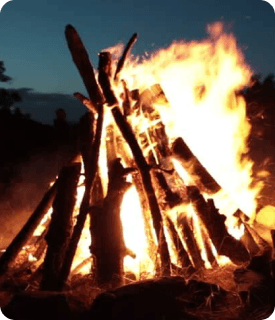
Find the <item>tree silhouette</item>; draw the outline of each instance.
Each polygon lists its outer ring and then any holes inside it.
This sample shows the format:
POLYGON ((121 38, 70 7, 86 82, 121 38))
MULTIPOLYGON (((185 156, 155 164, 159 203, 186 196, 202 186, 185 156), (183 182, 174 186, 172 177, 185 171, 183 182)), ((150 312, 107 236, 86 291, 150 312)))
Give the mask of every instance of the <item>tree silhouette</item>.
POLYGON ((0 61, 0 82, 7 82, 11 80, 12 80, 12 78, 6 75, 4 75, 4 73, 6 70, 4 66, 4 62, 2 61, 0 61))
MULTIPOLYGON (((2 88, 0 90, 0 107, 5 108, 3 109, 9 110, 12 105, 16 102, 18 102, 22 101, 22 99, 20 95, 17 91, 18 90, 10 90, 2 88)), ((0 61, 0 82, 8 82, 12 80, 12 78, 4 74, 6 70, 4 66, 4 62, 2 61, 0 61)))

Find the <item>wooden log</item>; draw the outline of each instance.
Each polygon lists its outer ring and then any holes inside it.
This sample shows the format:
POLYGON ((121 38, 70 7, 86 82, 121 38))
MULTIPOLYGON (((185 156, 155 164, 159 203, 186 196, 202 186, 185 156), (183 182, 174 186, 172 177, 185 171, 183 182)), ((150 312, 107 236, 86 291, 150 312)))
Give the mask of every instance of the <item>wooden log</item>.
POLYGON ((169 158, 171 154, 169 144, 169 140, 166 133, 165 127, 162 121, 159 112, 155 109, 154 104, 163 102, 168 103, 168 101, 160 85, 156 84, 145 90, 139 95, 139 99, 134 108, 141 109, 144 116, 152 125, 147 128, 147 133, 141 133, 140 136, 144 141, 144 145, 154 145, 151 154, 149 158, 154 158, 156 163, 166 167, 168 165, 169 169, 173 167, 169 158))
POLYGON ((201 256, 199 247, 198 246, 197 242, 194 236, 194 233, 192 229, 192 223, 191 219, 190 219, 185 216, 178 219, 178 224, 183 234, 184 240, 188 249, 188 251, 191 256, 191 258, 193 262, 194 267, 198 270, 199 270, 205 267, 204 262, 201 256))
POLYGON ((108 52, 101 52, 99 55, 99 73, 98 80, 104 94, 106 101, 109 106, 112 106, 118 103, 117 99, 115 95, 111 86, 110 80, 111 74, 111 62, 112 62, 111 58, 111 54, 108 52))
POLYGON ((92 66, 85 48, 79 36, 74 28, 70 24, 66 28, 65 33, 71 54, 83 80, 89 94, 90 99, 97 108, 98 116, 96 126, 95 134, 90 154, 91 155, 90 164, 88 171, 85 171, 85 192, 80 207, 79 214, 77 218, 77 222, 74 228, 69 247, 63 266, 62 273, 62 282, 64 283, 68 277, 76 250, 86 219, 89 210, 91 190, 95 179, 98 167, 98 163, 104 115, 103 104, 105 100, 95 78, 92 66))
POLYGON ((111 57, 110 53, 103 52, 100 56, 100 74, 99 81, 105 96, 107 102, 109 106, 113 106, 112 111, 113 116, 117 125, 130 148, 134 157, 136 163, 141 175, 144 189, 147 197, 157 238, 158 240, 160 252, 162 273, 163 271, 164 275, 170 275, 170 258, 168 248, 163 229, 163 224, 161 212, 157 201, 150 174, 150 168, 147 163, 139 146, 131 127, 125 119, 118 106, 113 105, 116 104, 116 98, 112 90, 110 80, 110 73, 109 71, 111 62, 110 61, 111 57))
POLYGON ((187 145, 182 138, 177 138, 173 143, 172 148, 173 154, 176 159, 180 161, 185 170, 191 175, 193 179, 195 184, 197 185, 199 189, 208 193, 212 194, 216 193, 222 189, 217 182, 213 178, 203 166, 200 162, 195 156, 187 145))
POLYGON ((48 211, 52 205, 54 199, 56 194, 57 188, 57 180, 45 194, 41 201, 35 210, 26 223, 8 247, 0 259, 0 275, 4 274, 8 269, 10 265, 11 265, 22 248, 32 236, 35 230, 40 223, 44 216, 48 211))
POLYGON ((62 281, 64 284, 69 275, 71 267, 75 254, 80 237, 84 226, 89 209, 90 205, 90 200, 91 190, 97 173, 99 153, 101 137, 103 122, 103 106, 98 104, 98 116, 96 129, 95 136, 92 147, 91 152, 91 164, 89 167, 89 172, 85 172, 85 190, 83 198, 80 207, 76 225, 75 225, 69 246, 68 251, 66 255, 62 270, 62 281))
POLYGON ((97 109, 96 107, 91 100, 82 94, 78 92, 77 92, 75 93, 74 94, 74 95, 87 109, 96 114, 97 113, 97 109))
POLYGON ((91 227, 92 243, 91 251, 95 258, 95 266, 94 270, 96 282, 99 287, 116 287, 123 284, 123 260, 126 253, 126 248, 123 236, 123 229, 120 214, 123 197, 125 193, 131 184, 126 181, 125 170, 120 163, 120 159, 116 159, 110 168, 110 176, 107 195, 103 202, 102 210, 94 211, 92 213, 91 227))
POLYGON ((137 40, 138 37, 137 33, 134 33, 132 37, 130 39, 126 46, 122 56, 117 65, 117 68, 114 76, 114 80, 117 80, 119 75, 119 74, 123 68, 125 62, 127 57, 129 54, 133 46, 137 40))
POLYGON ((214 245, 217 250, 218 254, 225 255, 231 259, 235 264, 241 264, 250 260, 250 256, 245 246, 239 241, 230 235, 227 230, 225 224, 226 216, 220 215, 218 211, 215 207, 213 200, 211 199, 206 202, 197 187, 189 186, 187 190, 188 195, 195 210, 207 229, 210 237, 214 245))
POLYGON ((147 163, 139 146, 136 139, 134 134, 130 126, 125 119, 122 114, 118 107, 113 107, 112 112, 113 116, 124 138, 127 142, 133 154, 136 163, 141 175, 144 189, 147 197, 154 226, 159 245, 161 261, 161 267, 165 275, 170 275, 170 259, 167 242, 166 241, 163 230, 163 224, 162 217, 155 193, 152 183, 150 172, 150 168, 147 163))
POLYGON ((124 116, 126 117, 130 115, 131 113, 131 100, 129 90, 128 90, 126 82, 123 79, 122 82, 124 90, 124 97, 122 105, 123 111, 124 116))
POLYGON ((254 240, 257 244, 260 249, 261 252, 267 252, 271 250, 271 247, 269 243, 259 235, 255 229, 247 223, 246 222, 245 226, 253 238, 254 240))
POLYGON ((86 114, 81 117, 79 124, 79 137, 78 142, 80 153, 81 153, 84 166, 84 170, 86 173, 90 172, 91 159, 92 155, 92 147, 94 136, 94 126, 95 120, 94 116, 92 112, 87 112, 86 114))
POLYGON ((186 269, 187 268, 188 269, 187 274, 189 275, 196 271, 195 270, 184 247, 176 229, 172 221, 168 216, 166 219, 169 233, 170 233, 173 244, 175 246, 177 253, 179 262, 182 268, 186 269))
POLYGON ((244 233, 240 240, 242 241, 248 250, 251 256, 252 257, 256 255, 260 252, 260 248, 251 233, 251 228, 249 228, 249 224, 248 224, 250 220, 248 216, 246 216, 239 208, 233 215, 239 219, 239 223, 244 225, 244 233))
POLYGON ((206 252, 207 258, 212 267, 214 267, 218 265, 216 258, 214 255, 212 250, 210 241, 209 236, 204 228, 201 228, 202 235, 204 246, 206 252))
POLYGON ((62 168, 59 178, 58 188, 56 197, 53 203, 53 211, 49 230, 45 238, 48 245, 47 252, 44 261, 43 277, 40 288, 45 291, 49 290, 54 291, 60 291, 64 285, 60 280, 60 275, 73 228, 73 213, 76 200, 76 192, 80 174, 81 163, 62 168))
POLYGON ((178 205, 182 202, 182 199, 179 193, 177 192, 173 192, 168 184, 166 179, 164 173, 159 171, 154 171, 154 173, 153 174, 156 179, 158 183, 157 183, 160 187, 162 191, 165 195, 164 199, 166 207, 170 208, 170 209, 178 205))
POLYGON ((115 160, 117 159, 116 144, 116 140, 115 136, 114 127, 113 125, 109 125, 106 129, 106 142, 107 160, 107 167, 110 168, 115 160))
POLYGON ((84 46, 82 41, 74 27, 68 24, 65 30, 65 35, 70 52, 74 62, 83 80, 85 86, 89 95, 90 99, 95 107, 99 104, 101 104, 104 102, 104 98, 98 85, 96 81, 93 68, 90 62, 88 54, 84 46))
MULTIPOLYGON (((129 319, 158 320, 163 319, 184 320, 213 319, 212 312, 220 319, 225 310, 232 309, 232 305, 226 309, 226 301, 231 300, 235 307, 240 305, 237 296, 233 301, 231 298, 231 293, 226 291, 215 285, 193 280, 187 281, 182 277, 171 277, 152 279, 135 282, 119 288, 102 293, 96 297, 92 304, 89 317, 87 318, 97 320, 101 319, 124 320, 129 319), (211 309, 207 303, 209 297, 212 302, 211 309)), ((231 311, 231 319, 240 319, 236 311, 234 317, 231 311)))
POLYGON ((245 245, 247 248, 249 252, 252 257, 258 254, 260 250, 260 249, 250 232, 247 226, 248 225, 244 223, 244 234, 241 238, 241 240, 245 245))

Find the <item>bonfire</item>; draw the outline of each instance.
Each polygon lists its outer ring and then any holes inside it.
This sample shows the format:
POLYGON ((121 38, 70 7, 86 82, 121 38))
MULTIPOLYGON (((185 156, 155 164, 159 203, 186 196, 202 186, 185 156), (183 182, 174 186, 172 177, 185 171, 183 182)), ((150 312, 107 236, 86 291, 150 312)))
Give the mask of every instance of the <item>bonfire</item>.
MULTIPOLYGON (((239 91, 249 85, 252 73, 241 52, 233 35, 223 32, 222 24, 216 23, 209 27, 209 36, 206 40, 189 42, 180 41, 147 57, 137 58, 130 53, 138 36, 134 34, 123 51, 121 44, 100 52, 98 69, 94 70, 84 46, 75 28, 70 25, 66 26, 65 35, 71 55, 85 85, 89 98, 78 92, 74 95, 86 106, 87 112, 80 122, 80 150, 54 181, 31 217, 0 258, 1 287, 8 287, 11 278, 24 283, 23 293, 13 294, 5 309, 6 314, 14 319, 60 318, 127 319, 229 319, 264 319, 274 311, 274 232, 266 227, 266 236, 259 235, 254 223, 260 210, 257 200, 264 183, 253 179, 253 161, 247 157, 247 142, 251 127, 246 117, 246 103, 239 91), (53 307, 67 296, 86 307, 78 308, 66 304, 60 312, 53 307), (36 305, 45 308, 45 314, 39 315, 36 305)), ((270 207, 260 209, 265 214, 271 214, 270 207)))

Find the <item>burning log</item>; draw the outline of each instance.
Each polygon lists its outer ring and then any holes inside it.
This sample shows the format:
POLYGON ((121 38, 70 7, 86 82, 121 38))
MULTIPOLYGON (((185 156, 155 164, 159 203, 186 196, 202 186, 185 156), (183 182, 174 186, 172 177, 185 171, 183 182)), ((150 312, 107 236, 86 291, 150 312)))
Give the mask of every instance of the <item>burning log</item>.
POLYGON ((258 254, 260 250, 260 248, 256 241, 251 233, 251 228, 249 228, 249 217, 245 215, 242 211, 238 209, 233 215, 239 219, 239 224, 243 224, 244 228, 244 233, 242 237, 241 236, 241 240, 244 244, 248 250, 251 256, 252 257, 258 254))
POLYGON ((166 205, 170 208, 172 208, 182 202, 182 199, 178 192, 173 192, 168 184, 166 179, 163 173, 159 171, 157 171, 153 173, 158 183, 165 195, 165 198, 164 198, 166 205))
POLYGON ((100 52, 99 57, 99 73, 98 80, 103 92, 106 99, 107 105, 112 106, 118 103, 110 82, 111 74, 111 65, 112 61, 111 58, 111 54, 108 52, 100 52))
MULTIPOLYGON (((136 139, 133 131, 121 112, 118 106, 112 107, 112 113, 116 123, 131 150, 136 163, 141 175, 144 189, 147 197, 157 238, 159 243, 159 247, 162 267, 162 272, 166 275, 170 275, 170 258, 168 248, 163 229, 163 224, 161 212, 158 203, 152 183, 150 172, 150 168, 145 159, 136 139)), ((100 66, 99 81, 109 106, 113 106, 116 104, 117 100, 111 87, 109 74, 110 74, 111 57, 110 53, 102 52, 100 55, 100 66)))
POLYGON ((247 226, 247 224, 244 224, 244 234, 241 239, 242 242, 244 243, 248 250, 251 256, 254 256, 258 254, 260 250, 259 246, 258 246, 250 232, 247 226))
POLYGON ((176 229, 172 221, 168 216, 166 220, 167 222, 168 230, 169 230, 171 237, 172 240, 177 252, 179 261, 183 269, 187 268, 188 269, 187 274, 190 274, 194 272, 195 270, 185 249, 180 238, 176 229))
POLYGON ((267 252, 271 250, 270 245, 266 240, 261 237, 253 227, 246 223, 245 226, 249 233, 250 233, 254 240, 257 244, 260 249, 260 251, 265 252, 267 252))
POLYGON ((206 227, 208 231, 210 237, 213 243, 217 250, 218 254, 225 255, 231 259, 235 264, 241 264, 250 260, 250 256, 247 250, 243 244, 239 241, 232 237, 228 232, 224 223, 226 219, 224 216, 220 215, 213 202, 213 200, 209 200, 206 202, 197 187, 192 186, 187 188, 188 195, 196 212, 206 227))
POLYGON ((125 174, 125 170, 121 164, 119 159, 116 159, 110 168, 110 176, 107 195, 103 202, 103 207, 99 210, 93 210, 92 215, 91 227, 92 243, 91 251, 95 258, 95 266, 94 270, 97 283, 100 287, 109 286, 115 287, 123 284, 123 260, 126 253, 126 248, 123 237, 123 230, 120 215, 120 209, 124 194, 131 184, 126 181, 125 174))
POLYGON ((122 105, 123 111, 124 116, 127 118, 131 113, 131 102, 130 93, 127 87, 127 85, 125 81, 123 79, 122 81, 124 92, 124 97, 122 105))
POLYGON ((57 191, 58 179, 53 185, 47 192, 31 216, 21 230, 14 239, 3 254, 0 259, 0 275, 4 274, 8 269, 10 265, 11 265, 22 248, 28 241, 31 237, 39 224, 52 205, 57 191))
POLYGON ((199 249, 195 238, 194 233, 191 227, 192 225, 192 221, 186 217, 182 217, 178 219, 178 224, 183 234, 184 240, 188 249, 190 255, 191 255, 194 267, 198 270, 199 270, 205 267, 203 259, 201 258, 200 249, 199 249))
POLYGON ((169 158, 170 154, 169 140, 166 133, 165 128, 160 116, 159 112, 155 109, 154 104, 163 102, 168 103, 168 101, 160 85, 159 84, 155 84, 141 93, 138 98, 138 100, 133 109, 141 109, 143 114, 148 120, 152 125, 148 128, 146 132, 140 134, 140 138, 142 139, 145 146, 151 146, 151 152, 149 155, 149 164, 161 163, 163 167, 164 164, 170 169, 173 168, 172 164, 169 158))
POLYGON ((46 256, 44 261, 43 278, 41 284, 41 290, 49 290, 58 291, 62 289, 63 284, 60 280, 60 273, 62 269, 64 259, 72 232, 73 228, 72 216, 76 200, 76 191, 81 168, 81 163, 77 163, 69 167, 64 167, 60 173, 57 194, 53 204, 53 212, 51 218, 51 222, 48 233, 45 238, 48 245, 46 256))
POLYGON ((210 263, 212 267, 217 266, 217 261, 213 253, 211 246, 209 237, 206 231, 206 230, 203 229, 205 228, 201 228, 202 234, 204 245, 204 247, 206 252, 207 258, 210 263))
POLYGON ((79 36, 76 31, 71 25, 67 25, 65 32, 66 39, 74 62, 79 71, 85 85, 89 94, 90 99, 97 108, 98 116, 96 126, 95 134, 89 155, 91 157, 89 164, 85 170, 85 191, 80 208, 77 220, 65 259, 62 272, 63 277, 62 282, 65 282, 69 275, 72 263, 80 237, 83 229, 90 205, 90 197, 91 191, 96 175, 98 167, 98 162, 104 114, 103 107, 104 98, 96 81, 92 65, 91 64, 86 50, 79 36))
POLYGON ((162 217, 158 203, 156 198, 154 189, 152 183, 150 173, 150 168, 147 163, 137 142, 134 134, 130 126, 124 118, 119 108, 115 106, 112 110, 112 113, 117 124, 124 138, 130 146, 132 152, 136 163, 141 175, 144 189, 147 197, 152 217, 155 230, 159 245, 162 268, 162 270, 166 275, 170 274, 170 258, 169 254, 168 247, 164 234, 163 227, 163 222, 162 217))
POLYGON ((172 147, 173 153, 176 159, 178 159, 186 171, 193 177, 194 181, 199 188, 201 190, 211 194, 217 193, 221 188, 217 182, 213 178, 203 166, 200 162, 195 156, 190 149, 186 144, 182 138, 177 138, 174 142, 172 147))

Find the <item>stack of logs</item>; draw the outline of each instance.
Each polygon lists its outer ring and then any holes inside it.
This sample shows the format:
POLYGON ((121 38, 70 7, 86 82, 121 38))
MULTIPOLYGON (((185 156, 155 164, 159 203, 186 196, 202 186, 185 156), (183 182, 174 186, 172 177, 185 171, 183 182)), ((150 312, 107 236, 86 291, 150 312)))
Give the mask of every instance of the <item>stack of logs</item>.
MULTIPOLYGON (((165 215, 165 211, 182 203, 191 203, 198 217, 204 226, 204 244, 209 262, 215 267, 217 262, 210 245, 209 237, 219 254, 227 256, 237 265, 243 265, 260 252, 269 250, 270 246, 258 236, 245 220, 245 216, 240 212, 235 213, 245 225, 245 233, 241 241, 237 240, 228 233, 225 224, 225 217, 219 213, 211 199, 206 201, 200 192, 215 194, 221 189, 181 138, 176 139, 170 148, 165 128, 153 106, 154 101, 166 98, 159 85, 155 85, 141 93, 137 90, 129 91, 126 82, 119 78, 126 58, 137 39, 137 34, 133 35, 125 49, 112 79, 112 61, 110 52, 101 52, 99 56, 98 81, 80 37, 72 26, 68 25, 65 32, 68 45, 74 62, 82 78, 90 98, 78 93, 74 94, 87 108, 88 112, 82 119, 80 125, 80 153, 83 160, 85 173, 85 191, 75 225, 73 225, 73 214, 76 198, 76 190, 81 171, 79 156, 72 160, 70 164, 62 170, 54 185, 50 188, 29 220, 7 249, 0 259, 0 274, 4 274, 9 268, 22 248, 28 241, 50 207, 54 208, 45 238, 46 242, 42 251, 47 247, 42 270, 41 290, 62 291, 69 276, 74 257, 87 215, 90 215, 90 229, 92 240, 91 251, 94 278, 100 287, 116 287, 123 284, 123 260, 126 254, 134 256, 125 246, 120 215, 120 207, 124 194, 131 184, 125 179, 131 173, 143 207, 145 222, 151 219, 158 244, 159 261, 156 275, 169 276, 175 271, 190 274, 199 269, 204 268, 204 263, 193 230, 191 218, 181 215, 177 222, 178 228, 171 219, 165 215), (105 198, 102 189, 102 185, 98 169, 98 163, 105 107, 110 109, 117 127, 111 126, 107 128, 108 189, 105 198), (136 134, 126 118, 137 110, 141 110, 150 121, 159 120, 158 124, 148 129, 151 142, 144 133, 136 134), (186 186, 175 170, 171 161, 171 156, 177 159, 194 180, 194 186, 186 186), (167 227, 174 245, 177 250, 180 267, 172 264, 163 227, 167 227), (111 84, 120 81, 123 85, 124 91, 123 102, 120 106, 111 84), (152 143, 157 146, 145 157, 142 150, 152 143), (182 191, 174 191, 170 181, 176 181, 182 191), (118 155, 122 158, 128 167, 124 168, 118 155), (130 146, 132 157, 124 145, 130 146), (117 139, 120 134, 125 140, 117 139), (183 236, 185 245, 181 241, 183 236), (150 212, 149 216, 144 212, 150 212)), ((148 239, 152 238, 152 230, 147 228, 148 239)))

